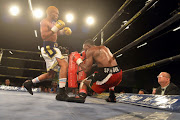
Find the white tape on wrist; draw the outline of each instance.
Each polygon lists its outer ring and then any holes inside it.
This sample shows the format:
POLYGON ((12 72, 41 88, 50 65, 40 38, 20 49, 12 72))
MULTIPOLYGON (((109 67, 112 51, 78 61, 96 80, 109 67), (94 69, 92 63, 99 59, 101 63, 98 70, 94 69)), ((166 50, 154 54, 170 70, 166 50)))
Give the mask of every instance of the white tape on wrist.
POLYGON ((81 58, 77 59, 76 63, 79 65, 83 62, 81 58))
POLYGON ((54 26, 50 29, 55 33, 58 32, 59 28, 58 30, 58 27, 54 26))

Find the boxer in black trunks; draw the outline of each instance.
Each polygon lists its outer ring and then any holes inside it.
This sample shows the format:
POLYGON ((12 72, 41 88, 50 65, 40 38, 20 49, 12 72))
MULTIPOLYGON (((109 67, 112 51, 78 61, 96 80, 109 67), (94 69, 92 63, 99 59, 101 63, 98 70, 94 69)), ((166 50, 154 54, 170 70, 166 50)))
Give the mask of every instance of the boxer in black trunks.
POLYGON ((117 86, 122 80, 122 70, 119 68, 117 63, 113 55, 107 47, 103 46, 95 46, 94 42, 91 40, 86 40, 83 45, 83 49, 85 50, 86 54, 86 60, 84 64, 81 58, 80 59, 80 54, 78 53, 74 55, 74 59, 73 59, 82 69, 84 71, 87 73, 90 72, 93 64, 94 63, 98 66, 97 71, 95 72, 89 77, 83 80, 80 85, 79 92, 79 96, 78 96, 73 100, 72 101, 81 103, 85 102, 85 99, 87 95, 87 87, 90 87, 93 91, 97 93, 101 93, 106 90, 108 89, 110 90, 110 94, 108 99, 106 100, 108 101, 115 102, 114 86, 117 86))

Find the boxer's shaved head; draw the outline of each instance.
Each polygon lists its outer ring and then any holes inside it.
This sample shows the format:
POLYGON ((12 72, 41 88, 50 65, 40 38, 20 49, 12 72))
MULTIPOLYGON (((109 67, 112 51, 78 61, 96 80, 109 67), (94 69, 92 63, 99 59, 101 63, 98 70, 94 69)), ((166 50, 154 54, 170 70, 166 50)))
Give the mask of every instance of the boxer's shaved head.
POLYGON ((88 49, 93 46, 95 45, 94 41, 90 39, 86 40, 83 44, 83 48, 86 52, 87 50, 88 49))
POLYGON ((54 6, 49 6, 46 11, 46 12, 48 15, 55 11, 58 11, 59 14, 59 10, 54 6))
POLYGON ((54 6, 49 6, 46 11, 47 17, 53 20, 53 21, 57 21, 59 16, 59 10, 54 6))

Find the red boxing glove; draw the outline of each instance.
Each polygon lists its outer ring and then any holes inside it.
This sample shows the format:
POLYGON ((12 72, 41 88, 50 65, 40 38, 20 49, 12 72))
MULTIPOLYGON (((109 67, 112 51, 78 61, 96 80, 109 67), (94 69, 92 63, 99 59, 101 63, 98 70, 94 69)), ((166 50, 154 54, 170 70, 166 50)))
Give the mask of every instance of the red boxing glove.
POLYGON ((79 65, 83 62, 81 58, 80 59, 80 54, 79 53, 75 53, 73 57, 73 61, 75 62, 79 65))

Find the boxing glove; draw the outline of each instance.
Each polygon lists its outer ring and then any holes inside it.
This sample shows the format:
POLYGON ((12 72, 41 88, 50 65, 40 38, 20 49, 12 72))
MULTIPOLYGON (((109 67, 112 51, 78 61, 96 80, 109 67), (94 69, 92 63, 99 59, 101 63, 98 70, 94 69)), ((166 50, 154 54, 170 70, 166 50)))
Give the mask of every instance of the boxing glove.
POLYGON ((68 27, 66 27, 63 29, 65 34, 67 35, 71 35, 72 32, 70 28, 68 27))
POLYGON ((80 59, 80 54, 79 53, 75 53, 73 57, 73 61, 75 62, 79 65, 83 62, 81 58, 80 59))
POLYGON ((58 20, 55 24, 51 29, 55 34, 58 30, 59 30, 63 28, 65 25, 65 24, 62 20, 58 20))

